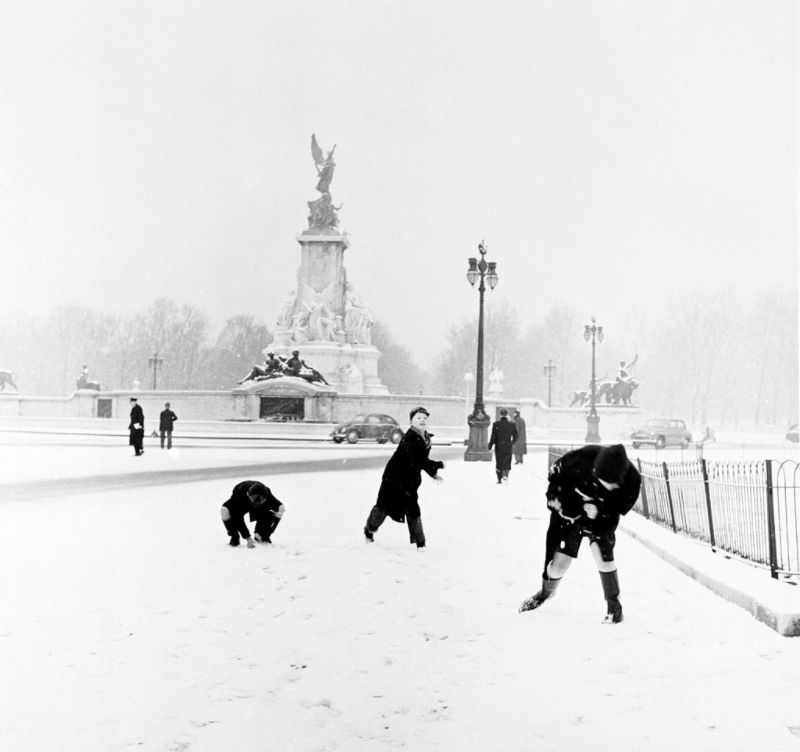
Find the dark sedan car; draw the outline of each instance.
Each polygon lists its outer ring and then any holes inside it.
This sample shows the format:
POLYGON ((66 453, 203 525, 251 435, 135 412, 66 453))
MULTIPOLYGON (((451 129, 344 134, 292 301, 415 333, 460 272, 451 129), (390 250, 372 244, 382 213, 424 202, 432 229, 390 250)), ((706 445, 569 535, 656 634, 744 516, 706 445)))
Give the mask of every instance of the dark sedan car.
POLYGON ((342 443, 345 439, 348 443, 355 444, 361 439, 370 439, 382 443, 391 442, 395 444, 399 443, 404 433, 395 419, 385 414, 361 414, 356 416, 348 422, 337 425, 331 434, 332 440, 337 443, 342 443))
POLYGON ((644 444, 651 444, 658 448, 662 448, 669 444, 677 444, 684 448, 688 447, 692 439, 692 435, 683 420, 675 419, 653 419, 648 421, 631 435, 632 444, 635 449, 644 444))

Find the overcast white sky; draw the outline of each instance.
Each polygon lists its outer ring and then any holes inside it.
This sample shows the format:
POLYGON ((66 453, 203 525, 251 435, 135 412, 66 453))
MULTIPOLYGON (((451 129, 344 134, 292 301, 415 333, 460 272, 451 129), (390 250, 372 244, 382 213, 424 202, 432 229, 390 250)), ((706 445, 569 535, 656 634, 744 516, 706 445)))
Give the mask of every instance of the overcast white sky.
POLYGON ((477 295, 465 280, 466 260, 484 238, 501 277, 488 302, 512 299, 526 324, 537 320, 558 300, 598 317, 627 346, 623 309, 714 284, 744 290, 797 286, 796 3, 789 0, 688 0, 452 2, 168 2, 69 2, 4 2, 0 8, 0 240, 3 260, 0 293, 5 309, 45 310, 58 302, 80 302, 105 311, 134 312, 162 294, 206 310, 217 328, 228 316, 251 312, 271 327, 301 263, 295 236, 307 227, 307 202, 318 197, 309 140, 313 131, 325 151, 337 143, 332 195, 352 244, 344 257, 349 277, 365 304, 423 361, 444 345, 447 326, 477 313, 477 295))

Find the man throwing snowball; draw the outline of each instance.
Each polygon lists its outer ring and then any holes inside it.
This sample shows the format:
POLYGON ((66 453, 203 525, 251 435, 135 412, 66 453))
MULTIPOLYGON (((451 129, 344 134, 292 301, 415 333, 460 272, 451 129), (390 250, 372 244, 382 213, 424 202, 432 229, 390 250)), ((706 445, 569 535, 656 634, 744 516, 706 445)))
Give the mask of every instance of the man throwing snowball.
POLYGON ((624 447, 620 444, 611 446, 588 445, 567 453, 554 463, 548 476, 547 505, 551 512, 550 521, 546 536, 546 555, 541 590, 523 602, 519 607, 520 612, 536 609, 553 596, 569 566, 577 556, 583 538, 587 536, 599 572, 607 608, 604 623, 620 623, 623 619, 617 568, 614 558, 615 533, 621 515, 626 514, 634 505, 639 495, 641 480, 639 472, 628 459, 624 447))

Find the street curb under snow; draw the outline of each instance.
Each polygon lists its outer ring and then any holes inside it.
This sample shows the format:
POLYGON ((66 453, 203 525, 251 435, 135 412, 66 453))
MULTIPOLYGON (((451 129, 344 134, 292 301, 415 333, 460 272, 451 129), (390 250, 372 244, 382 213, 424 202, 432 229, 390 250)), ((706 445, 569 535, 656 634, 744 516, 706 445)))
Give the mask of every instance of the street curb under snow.
POLYGON ((738 561, 720 552, 714 552, 707 544, 701 547, 696 541, 674 534, 635 514, 625 517, 620 529, 679 570, 724 599, 748 611, 757 619, 784 636, 800 636, 800 588, 771 578, 769 572, 738 561))

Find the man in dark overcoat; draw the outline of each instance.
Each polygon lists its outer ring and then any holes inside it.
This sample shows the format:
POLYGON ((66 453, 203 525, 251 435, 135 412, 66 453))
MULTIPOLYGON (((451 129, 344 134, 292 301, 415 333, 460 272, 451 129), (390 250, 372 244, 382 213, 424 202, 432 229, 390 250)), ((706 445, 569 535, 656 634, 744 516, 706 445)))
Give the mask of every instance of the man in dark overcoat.
POLYGON ((549 525, 546 535, 546 551, 541 590, 523 602, 519 611, 535 610, 554 594, 563 576, 577 555, 583 538, 587 537, 599 572, 607 608, 605 623, 619 623, 623 619, 617 568, 614 558, 615 533, 620 517, 630 511, 638 499, 641 483, 640 473, 628 459, 623 444, 608 446, 588 445, 566 453, 552 465, 548 478, 547 505, 551 512, 549 525))
POLYGON ((503 407, 500 411, 500 419, 493 424, 488 446, 490 450, 494 447, 495 455, 497 482, 498 484, 507 479, 510 472, 513 447, 517 437, 516 424, 508 419, 508 410, 503 407))
POLYGON ((229 545, 238 547, 241 537, 245 539, 248 548, 255 548, 255 542, 271 544, 271 536, 285 512, 285 506, 274 496, 269 488, 259 481, 245 480, 235 485, 229 499, 221 506, 221 518, 230 538, 229 545), (255 522, 254 536, 251 535, 244 519, 249 513, 251 522, 255 522))
POLYGON ((143 454, 144 425, 144 414, 142 408, 138 403, 137 398, 131 396, 130 400, 131 406, 129 427, 129 444, 134 447, 135 456, 139 456, 143 454))
POLYGON ((527 446, 526 423, 519 411, 515 409, 512 414, 513 420, 517 429, 517 438, 514 443, 513 448, 513 453, 516 464, 523 464, 524 455, 527 453, 527 446))
POLYGON ((172 445, 172 436, 175 422, 178 418, 174 411, 172 410, 169 402, 165 402, 164 409, 160 414, 159 419, 160 445, 163 450, 165 447, 165 440, 167 449, 171 449, 172 445))
POLYGON ((418 407, 409 412, 411 424, 386 465, 382 478, 377 500, 369 515, 363 531, 368 542, 373 541, 374 534, 389 515, 396 522, 406 522, 409 530, 410 542, 420 548, 425 547, 426 541, 421 521, 421 512, 418 501, 418 489, 421 484, 421 472, 426 472, 436 483, 442 480, 437 471, 444 468, 444 462, 429 459, 432 434, 427 432, 428 411, 423 407, 418 407))

